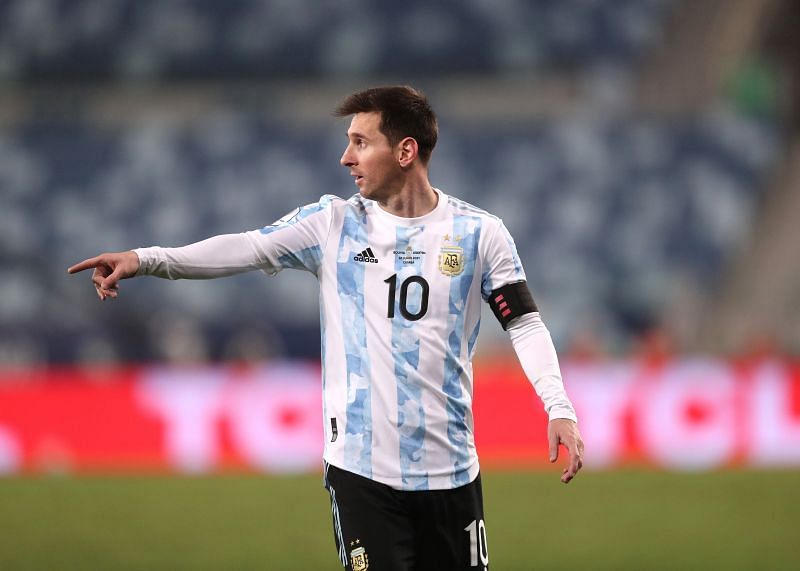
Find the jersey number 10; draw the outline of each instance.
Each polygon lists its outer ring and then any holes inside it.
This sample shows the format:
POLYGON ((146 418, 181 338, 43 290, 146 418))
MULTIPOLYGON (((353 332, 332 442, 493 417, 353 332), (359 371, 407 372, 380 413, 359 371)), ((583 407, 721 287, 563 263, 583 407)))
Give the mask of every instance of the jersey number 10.
MULTIPOLYGON (((414 321, 418 320, 424 316, 428 309, 429 285, 427 281, 421 276, 410 276, 401 283, 400 288, 399 310, 403 317, 410 321, 414 321), (407 304, 408 288, 413 283, 418 284, 421 288, 421 301, 418 309, 414 314, 409 310, 407 304)), ((397 274, 395 274, 383 281, 389 284, 387 318, 394 318, 395 314, 395 302, 397 286, 397 274)))

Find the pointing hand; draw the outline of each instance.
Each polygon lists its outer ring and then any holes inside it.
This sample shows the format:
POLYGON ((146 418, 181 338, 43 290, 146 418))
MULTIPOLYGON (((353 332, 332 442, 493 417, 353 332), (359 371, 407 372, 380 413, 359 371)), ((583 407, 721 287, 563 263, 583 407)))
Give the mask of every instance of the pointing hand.
POLYGON ((115 298, 119 295, 119 280, 134 276, 139 268, 139 259, 134 251, 106 253, 87 259, 68 268, 68 273, 73 274, 90 268, 94 268, 91 278, 100 300, 104 301, 107 297, 115 298))

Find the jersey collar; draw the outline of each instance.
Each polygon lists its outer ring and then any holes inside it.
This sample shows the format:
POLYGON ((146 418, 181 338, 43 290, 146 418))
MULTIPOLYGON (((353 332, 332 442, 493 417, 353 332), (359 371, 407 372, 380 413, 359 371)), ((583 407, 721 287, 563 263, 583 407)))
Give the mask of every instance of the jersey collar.
POLYGON ((398 216, 385 211, 377 202, 371 200, 374 212, 380 216, 390 220, 396 225, 405 226, 415 226, 436 221, 443 219, 448 201, 448 196, 438 188, 432 187, 438 196, 438 201, 436 207, 431 211, 422 216, 410 218, 398 216))

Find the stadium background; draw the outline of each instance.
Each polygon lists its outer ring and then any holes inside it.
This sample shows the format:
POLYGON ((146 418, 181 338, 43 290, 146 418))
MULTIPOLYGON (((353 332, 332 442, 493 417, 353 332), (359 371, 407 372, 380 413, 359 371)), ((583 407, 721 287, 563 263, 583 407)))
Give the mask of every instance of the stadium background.
POLYGON ((188 243, 211 235, 261 227, 325 193, 350 196, 353 182, 338 164, 347 122, 331 118, 334 103, 353 90, 377 84, 408 83, 425 90, 440 115, 441 137, 430 172, 434 184, 502 217, 517 241, 535 297, 554 336, 587 444, 587 471, 565 488, 545 461, 544 418, 504 335, 487 311, 476 358, 476 431, 485 473, 492 568, 687 569, 789 569, 795 566, 800 445, 800 256, 799 36, 800 9, 794 0, 588 0, 340 1, 4 0, 0 5, 0 469, 0 517, 9 528, 0 541, 2 569, 336 568, 325 494, 319 483, 318 307, 313 277, 287 271, 276 279, 254 274, 210 282, 171 283, 150 278, 123 283, 120 300, 99 304, 85 276, 67 277, 66 266, 102 251, 188 243))

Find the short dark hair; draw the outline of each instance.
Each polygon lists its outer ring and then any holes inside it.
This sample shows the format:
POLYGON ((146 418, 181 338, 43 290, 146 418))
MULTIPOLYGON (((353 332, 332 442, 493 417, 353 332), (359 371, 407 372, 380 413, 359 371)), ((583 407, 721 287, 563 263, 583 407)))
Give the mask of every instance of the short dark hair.
POLYGON ((380 130, 387 138, 392 147, 406 137, 413 137, 418 143, 418 154, 423 164, 427 164, 438 139, 438 127, 436 117, 424 94, 417 90, 408 86, 386 86, 367 89, 349 95, 335 110, 335 116, 344 117, 358 113, 381 112, 380 130))

